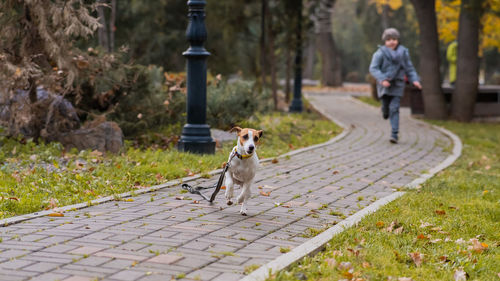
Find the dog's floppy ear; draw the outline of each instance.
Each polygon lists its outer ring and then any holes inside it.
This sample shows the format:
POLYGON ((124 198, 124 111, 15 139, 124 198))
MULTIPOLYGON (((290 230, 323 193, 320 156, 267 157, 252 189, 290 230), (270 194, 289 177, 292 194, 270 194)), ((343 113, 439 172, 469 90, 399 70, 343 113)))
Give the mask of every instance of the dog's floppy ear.
POLYGON ((235 131, 239 134, 241 131, 243 129, 237 126, 236 126, 232 128, 231 128, 229 132, 235 132, 235 131))
POLYGON ((263 130, 258 130, 257 132, 259 136, 259 138, 261 138, 263 134, 263 130))

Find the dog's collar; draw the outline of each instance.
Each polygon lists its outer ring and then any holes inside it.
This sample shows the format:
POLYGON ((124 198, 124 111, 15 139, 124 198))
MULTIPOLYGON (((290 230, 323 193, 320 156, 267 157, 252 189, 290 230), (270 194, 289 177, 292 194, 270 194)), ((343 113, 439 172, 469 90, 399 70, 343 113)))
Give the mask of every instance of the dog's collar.
POLYGON ((252 154, 242 154, 238 153, 236 146, 233 151, 235 153, 236 157, 238 157, 240 159, 245 159, 249 158, 253 156, 253 152, 252 154))

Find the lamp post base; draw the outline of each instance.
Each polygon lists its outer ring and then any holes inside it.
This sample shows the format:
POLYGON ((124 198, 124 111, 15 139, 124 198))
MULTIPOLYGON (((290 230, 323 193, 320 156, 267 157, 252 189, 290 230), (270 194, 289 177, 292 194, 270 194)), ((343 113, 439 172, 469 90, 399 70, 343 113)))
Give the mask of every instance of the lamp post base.
POLYGON ((180 151, 201 154, 215 154, 215 142, 212 138, 210 134, 210 129, 209 125, 205 124, 186 124, 183 129, 181 137, 178 144, 178 148, 180 151))
POLYGON ((302 100, 300 99, 293 99, 291 104, 289 108, 289 112, 302 112, 303 108, 302 100))

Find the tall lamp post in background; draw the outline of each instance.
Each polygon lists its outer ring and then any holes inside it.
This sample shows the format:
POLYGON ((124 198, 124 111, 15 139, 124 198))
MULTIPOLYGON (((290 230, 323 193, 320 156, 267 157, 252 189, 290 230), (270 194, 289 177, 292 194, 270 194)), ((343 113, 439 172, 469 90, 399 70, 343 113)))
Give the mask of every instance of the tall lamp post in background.
POLYGON ((302 102, 301 92, 302 88, 302 44, 301 40, 302 36, 302 0, 297 0, 298 3, 297 8, 297 24, 296 35, 297 39, 295 63, 295 71, 294 88, 294 92, 293 99, 289 108, 289 112, 302 112, 303 107, 302 102))
POLYGON ((206 122, 206 113, 207 101, 206 88, 207 72, 206 60, 210 53, 202 46, 207 37, 207 33, 204 21, 205 17, 204 7, 207 3, 203 0, 189 0, 187 4, 189 8, 189 23, 186 32, 187 39, 190 43, 190 47, 183 54, 187 59, 187 123, 183 128, 181 137, 178 146, 179 150, 186 152, 215 154, 215 143, 210 134, 210 127, 206 122))

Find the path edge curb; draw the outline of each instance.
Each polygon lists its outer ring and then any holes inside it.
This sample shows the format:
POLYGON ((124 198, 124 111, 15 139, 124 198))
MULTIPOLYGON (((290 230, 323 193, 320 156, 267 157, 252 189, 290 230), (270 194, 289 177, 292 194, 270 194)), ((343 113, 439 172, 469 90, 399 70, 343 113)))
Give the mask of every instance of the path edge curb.
MULTIPOLYGON (((336 225, 329 228, 320 234, 310 239, 293 249, 289 252, 280 256, 255 270, 239 281, 264 281, 274 273, 287 268, 304 257, 316 253, 325 247, 326 244, 335 236, 358 223, 366 216, 376 211, 380 208, 395 200, 405 194, 405 192, 396 192, 378 200, 347 218, 336 225)), ((442 127, 424 122, 410 116, 410 119, 421 124, 428 125, 444 134, 452 140, 453 144, 452 154, 432 169, 427 173, 421 175, 416 179, 409 183, 404 187, 412 189, 423 183, 440 171, 448 167, 452 164, 460 157, 463 146, 459 137, 450 131, 442 127)), ((375 107, 369 105, 350 96, 351 101, 373 108, 375 107)))

